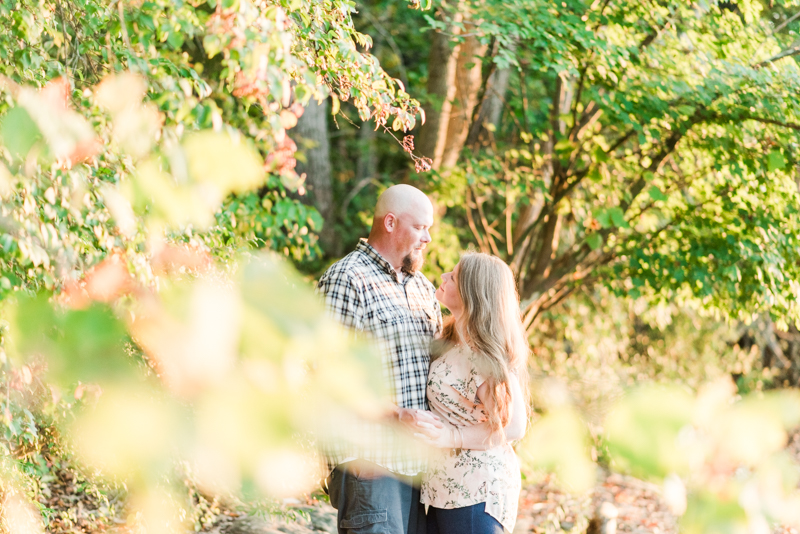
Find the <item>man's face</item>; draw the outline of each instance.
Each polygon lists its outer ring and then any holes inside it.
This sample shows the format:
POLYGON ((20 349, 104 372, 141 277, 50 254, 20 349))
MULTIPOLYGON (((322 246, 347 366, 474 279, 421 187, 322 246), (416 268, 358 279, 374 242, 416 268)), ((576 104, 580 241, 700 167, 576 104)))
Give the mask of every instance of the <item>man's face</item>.
POLYGON ((403 258, 403 271, 412 275, 420 269, 424 261, 423 251, 431 240, 429 230, 433 223, 433 215, 431 206, 421 206, 419 210, 412 211, 401 215, 396 218, 396 226, 392 234, 395 249, 403 258))

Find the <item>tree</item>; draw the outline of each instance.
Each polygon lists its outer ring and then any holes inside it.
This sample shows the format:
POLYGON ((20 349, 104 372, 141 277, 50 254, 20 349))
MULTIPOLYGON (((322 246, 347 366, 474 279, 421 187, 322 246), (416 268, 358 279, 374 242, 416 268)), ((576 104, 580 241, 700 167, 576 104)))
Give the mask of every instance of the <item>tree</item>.
MULTIPOLYGON (((800 80, 789 39, 780 32, 797 24, 796 18, 776 28, 768 16, 789 7, 790 2, 767 11, 759 2, 738 2, 735 11, 716 4, 689 5, 678 2, 586 2, 575 0, 556 4, 473 2, 469 4, 474 36, 501 49, 493 61, 500 68, 508 61, 517 69, 499 129, 488 124, 479 152, 473 146, 454 167, 440 169, 445 181, 460 183, 462 202, 453 202, 447 216, 468 226, 480 249, 504 257, 516 272, 528 327, 534 325, 538 316, 577 290, 601 281, 632 297, 693 299, 728 316, 745 319, 765 310, 781 321, 800 319, 797 297, 798 263, 797 186, 794 179, 799 126, 796 93, 800 80)), ((460 22, 452 15, 432 24, 443 32, 460 22)))
POLYGON ((433 169, 448 168, 455 165, 466 142, 481 86, 481 58, 486 52, 486 45, 473 34, 474 24, 465 18, 466 3, 457 3, 448 10, 443 8, 437 13, 444 27, 433 33, 431 49, 428 64, 428 75, 426 116, 430 118, 428 126, 421 130, 419 148, 422 153, 431 157, 433 169))
POLYGON ((369 38, 353 29, 351 3, 310 1, 152 2, 57 1, 0 4, 0 197, 0 270, 0 309, 5 396, 3 457, 0 468, 4 494, 14 491, 14 482, 27 477, 11 456, 26 454, 39 437, 61 435, 78 457, 124 484, 152 530, 178 528, 181 513, 170 508, 175 461, 187 461, 206 471, 196 475, 207 491, 234 492, 249 500, 297 491, 295 475, 310 468, 296 444, 297 434, 334 425, 342 411, 379 406, 370 351, 355 347, 328 322, 306 282, 275 256, 254 254, 256 248, 270 248, 299 261, 314 254, 320 215, 291 196, 301 194, 289 132, 311 99, 350 101, 361 117, 400 130, 413 128, 419 105, 356 44, 369 45, 369 38), (318 420, 321 405, 333 409, 318 420))
POLYGON ((298 188, 293 144, 285 132, 296 125, 302 106, 333 91, 337 100, 350 100, 363 118, 409 130, 414 125, 417 105, 379 66, 373 56, 357 51, 357 44, 369 45, 369 38, 353 29, 350 4, 309 2, 289 3, 258 2, 200 3, 149 2, 135 8, 80 0, 67 5, 57 2, 23 3, 0 12, 4 101, 0 106, 3 119, 4 163, 4 197, 8 207, 3 248, 4 291, 19 288, 58 288, 119 247, 131 254, 142 254, 147 239, 159 239, 166 229, 172 238, 202 243, 219 252, 248 243, 272 248, 298 260, 313 254, 321 220, 316 213, 286 195, 298 188), (259 181, 260 188, 237 187, 235 196, 214 198, 201 213, 197 211, 199 190, 189 190, 180 160, 187 156, 175 147, 186 135, 202 128, 244 137, 258 152, 268 174, 259 181), (183 216, 150 224, 147 237, 134 219, 120 232, 118 228, 127 201, 154 214, 166 204, 183 204, 183 216), (139 77, 102 90, 96 85, 108 74, 128 69, 139 77), (165 168, 173 177, 151 172, 149 185, 141 170, 165 168), (97 143, 85 120, 99 127, 97 143), (225 208, 217 212, 218 200, 225 200, 225 208), (53 122, 66 130, 53 130, 53 122), (26 180, 37 184, 26 188, 26 180))
POLYGON ((334 226, 335 216, 332 193, 332 173, 330 157, 330 147, 327 124, 328 108, 327 101, 318 102, 311 100, 305 109, 303 114, 299 119, 293 135, 304 144, 303 159, 298 164, 297 172, 305 175, 306 182, 313 204, 319 212, 323 220, 323 227, 320 234, 323 248, 329 251, 334 248, 336 243, 334 226))

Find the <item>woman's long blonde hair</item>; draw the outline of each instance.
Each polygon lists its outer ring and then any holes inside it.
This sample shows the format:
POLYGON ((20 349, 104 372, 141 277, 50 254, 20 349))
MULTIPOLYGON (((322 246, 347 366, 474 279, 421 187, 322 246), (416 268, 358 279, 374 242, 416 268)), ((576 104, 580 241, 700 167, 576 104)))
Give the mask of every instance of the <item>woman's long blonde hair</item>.
POLYGON ((526 419, 530 411, 529 377, 527 367, 530 349, 522 322, 519 299, 513 275, 509 267, 499 258, 484 253, 468 252, 461 257, 456 286, 463 303, 463 312, 457 324, 452 316, 446 320, 442 336, 443 341, 454 344, 460 341, 468 345, 480 358, 481 372, 486 377, 495 409, 487 411, 490 427, 495 431, 508 425, 511 400, 510 376, 512 372, 517 376, 526 408, 526 419))

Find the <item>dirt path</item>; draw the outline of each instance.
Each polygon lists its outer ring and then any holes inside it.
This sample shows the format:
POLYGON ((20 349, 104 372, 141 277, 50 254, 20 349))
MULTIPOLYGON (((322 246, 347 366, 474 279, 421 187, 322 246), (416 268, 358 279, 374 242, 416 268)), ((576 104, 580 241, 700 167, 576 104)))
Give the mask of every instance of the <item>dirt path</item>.
MULTIPOLYGON (((548 475, 537 481, 527 481, 523 486, 517 524, 513 534, 580 534, 598 532, 590 527, 590 522, 600 507, 615 517, 617 533, 648 534, 677 534, 679 530, 676 517, 670 513, 661 495, 659 486, 632 477, 600 471, 599 483, 590 491, 582 495, 572 495, 561 490, 548 475)), ((67 469, 54 469, 50 481, 42 481, 40 504, 50 509, 47 531, 55 534, 96 532, 101 531, 132 534, 133 530, 125 526, 123 504, 98 494, 87 492, 85 481, 67 469)), ((213 534, 336 534, 336 511, 327 503, 321 500, 311 499, 307 502, 290 504, 286 507, 300 511, 295 520, 273 519, 268 520, 240 515, 230 511, 218 510, 211 517, 212 525, 204 531, 213 534)), ((800 430, 791 436, 787 449, 800 464, 800 430)), ((773 534, 800 534, 800 529, 779 526, 773 530, 773 534)))
POLYGON ((525 486, 521 495, 518 521, 513 534, 583 533, 587 531, 590 522, 601 505, 606 514, 612 516, 616 514, 617 532, 641 534, 672 534, 678 532, 676 518, 668 510, 660 496, 658 487, 635 478, 616 474, 605 475, 602 482, 585 495, 577 496, 561 491, 549 476, 539 483, 525 486))

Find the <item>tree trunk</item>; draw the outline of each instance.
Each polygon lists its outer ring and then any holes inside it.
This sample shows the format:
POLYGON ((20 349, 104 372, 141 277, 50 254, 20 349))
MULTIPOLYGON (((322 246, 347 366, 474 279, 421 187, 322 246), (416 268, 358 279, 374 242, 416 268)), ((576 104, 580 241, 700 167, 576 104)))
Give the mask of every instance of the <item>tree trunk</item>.
MULTIPOLYGON (((440 32, 433 32, 431 49, 428 62, 428 70, 429 74, 427 86, 428 101, 424 108, 426 116, 426 123, 422 126, 417 143, 417 149, 421 155, 432 159, 434 169, 439 169, 441 165, 453 100, 456 93, 456 76, 457 56, 460 46, 452 46, 449 35, 458 31, 456 27, 450 26, 446 33, 440 32)), ((457 21, 461 20, 460 15, 456 15, 457 21)), ((441 13, 437 15, 438 19, 442 17, 441 13)))
POLYGON ((555 150, 555 144, 567 134, 567 126, 562 117, 570 111, 575 95, 575 80, 564 76, 557 76, 551 93, 552 97, 550 112, 550 129, 547 141, 542 143, 542 154, 545 160, 542 170, 542 177, 552 199, 545 202, 543 198, 532 198, 530 204, 523 210, 514 230, 514 253, 510 263, 516 275, 521 299, 525 304, 525 325, 530 328, 541 311, 558 301, 571 291, 568 282, 569 273, 561 273, 565 264, 579 263, 570 257, 559 257, 562 227, 562 217, 559 213, 560 196, 567 184, 566 170, 562 167, 555 150))
MULTIPOLYGON (((479 108, 474 121, 471 126, 466 145, 470 147, 475 146, 487 139, 487 132, 486 125, 491 124, 496 130, 499 126, 509 82, 511 72, 510 68, 497 69, 493 64, 493 69, 487 80, 479 108)), ((497 45, 495 45, 494 55, 497 55, 497 45)), ((510 51, 514 52, 517 46, 513 46, 510 51)))
POLYGON ((455 97, 450 110, 450 114, 440 168, 445 169, 455 166, 464 147, 469 132, 474 110, 477 103, 477 97, 482 83, 481 66, 482 59, 486 52, 486 45, 482 45, 475 36, 465 38, 458 49, 456 70, 455 97))
POLYGON ((377 178, 378 166, 378 160, 375 143, 376 137, 376 133, 370 123, 364 122, 359 132, 358 141, 359 156, 356 165, 356 170, 355 177, 357 186, 363 187, 362 183, 371 181, 377 178))
POLYGON ((327 122, 328 107, 327 100, 319 104, 313 98, 309 103, 292 132, 300 150, 305 156, 306 161, 302 162, 298 160, 297 169, 298 174, 306 173, 306 182, 309 199, 322 216, 324 223, 320 236, 320 242, 324 251, 331 252, 336 240, 334 229, 335 216, 333 208, 332 177, 327 122))

